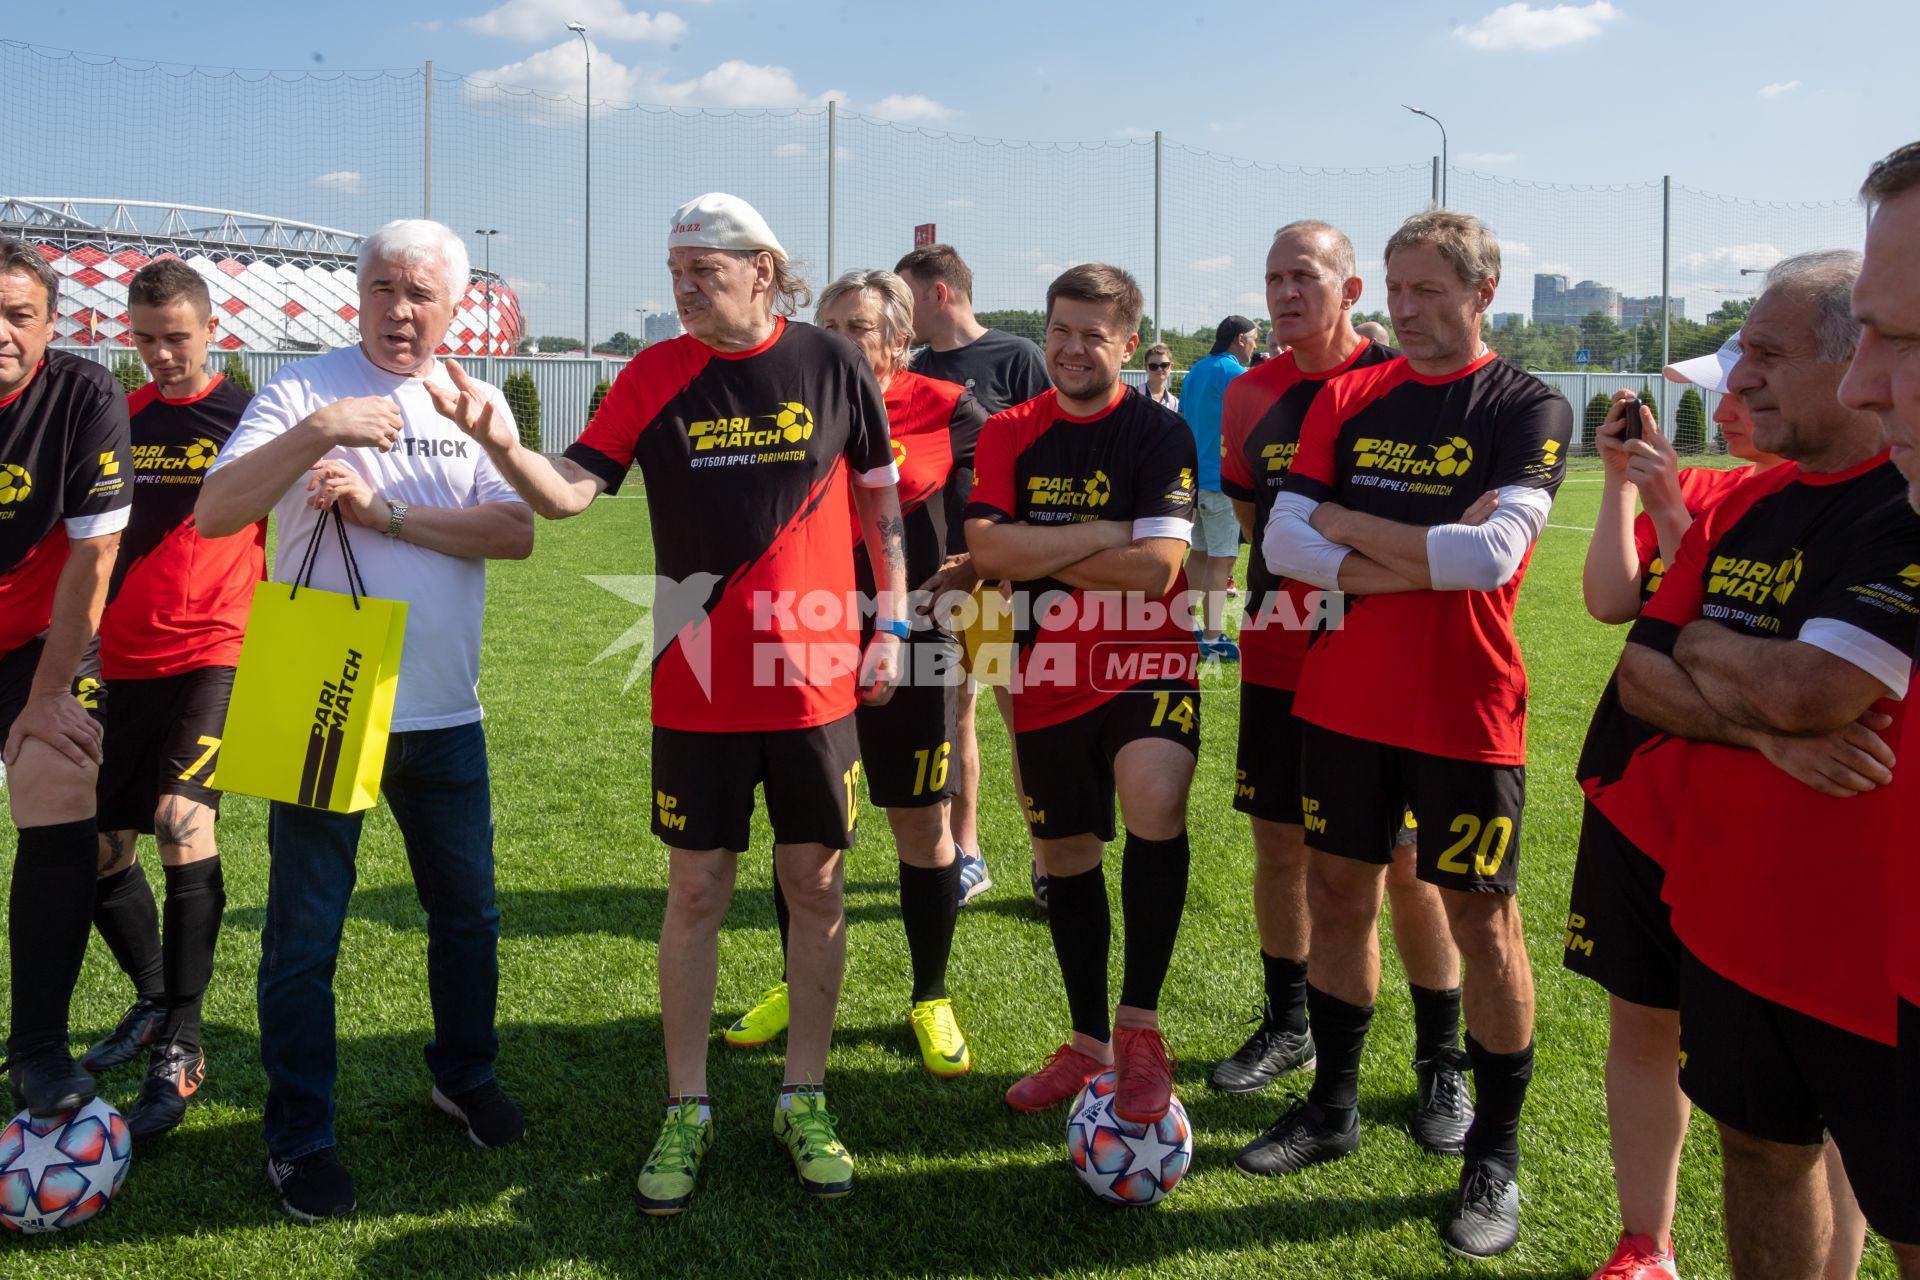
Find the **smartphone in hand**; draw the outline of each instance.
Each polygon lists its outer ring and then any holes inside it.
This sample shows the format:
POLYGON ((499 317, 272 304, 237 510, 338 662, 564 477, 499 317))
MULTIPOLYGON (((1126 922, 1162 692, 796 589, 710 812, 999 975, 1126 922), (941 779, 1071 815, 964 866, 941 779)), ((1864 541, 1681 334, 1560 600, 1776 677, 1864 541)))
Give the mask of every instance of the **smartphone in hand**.
POLYGON ((1623 442, 1641 439, 1642 421, 1640 415, 1641 403, 1637 397, 1629 397, 1621 402, 1622 419, 1623 423, 1619 438, 1623 442))

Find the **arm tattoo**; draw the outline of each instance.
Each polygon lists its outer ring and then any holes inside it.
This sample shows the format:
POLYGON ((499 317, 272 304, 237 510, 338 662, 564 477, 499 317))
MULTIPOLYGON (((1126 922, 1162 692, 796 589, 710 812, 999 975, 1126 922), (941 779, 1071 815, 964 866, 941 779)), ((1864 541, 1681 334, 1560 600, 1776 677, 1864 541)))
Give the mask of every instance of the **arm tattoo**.
POLYGON ((904 568, 905 563, 904 540, 904 518, 899 516, 884 517, 877 521, 877 527, 881 536, 884 556, 889 569, 897 565, 904 568))
POLYGON ((202 824, 193 808, 189 808, 177 797, 167 797, 156 815, 156 843, 186 847, 200 834, 202 824))

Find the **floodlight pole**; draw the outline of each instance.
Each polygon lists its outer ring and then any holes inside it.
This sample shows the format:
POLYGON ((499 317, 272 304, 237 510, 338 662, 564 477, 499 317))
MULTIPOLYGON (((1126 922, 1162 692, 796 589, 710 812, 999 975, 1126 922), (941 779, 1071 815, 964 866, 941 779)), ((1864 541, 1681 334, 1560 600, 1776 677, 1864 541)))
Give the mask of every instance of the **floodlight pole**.
POLYGON ((591 47, 588 41, 585 26, 577 22, 569 22, 566 28, 579 36, 582 41, 585 58, 585 127, 584 224, 583 285, 583 346, 586 357, 591 359, 593 355, 590 333, 591 327, 591 60, 591 47))
POLYGON ((484 348, 487 358, 488 380, 491 381, 491 365, 494 354, 492 333, 494 312, 491 264, 491 239, 499 233, 498 229, 476 229, 474 233, 483 238, 485 263, 484 290, 485 303, 484 348))
POLYGON ((1404 108, 1415 114, 1429 119, 1439 127, 1442 137, 1441 176, 1439 195, 1440 207, 1445 208, 1447 204, 1447 188, 1448 144, 1446 131, 1442 122, 1424 109, 1406 104, 1402 104, 1404 108))

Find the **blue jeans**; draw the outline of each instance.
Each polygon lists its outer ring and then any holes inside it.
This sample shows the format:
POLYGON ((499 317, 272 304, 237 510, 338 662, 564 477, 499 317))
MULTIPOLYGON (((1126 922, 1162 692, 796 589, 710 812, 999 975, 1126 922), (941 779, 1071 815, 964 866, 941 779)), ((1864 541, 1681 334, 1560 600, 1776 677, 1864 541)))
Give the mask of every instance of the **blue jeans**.
MULTIPOLYGON (((498 912, 495 903, 488 767, 483 727, 478 722, 453 728, 395 733, 389 742, 381 789, 403 836, 419 900, 427 915, 427 971, 435 1034, 424 1050, 427 1065, 442 1093, 455 1094, 491 1079, 498 1046, 496 1032, 498 912)), ((364 813, 339 814, 276 802, 270 805, 268 836, 271 864, 262 957, 257 980, 261 1055, 270 1088, 264 1116, 267 1147, 276 1158, 292 1159, 335 1144, 333 1086, 337 1075, 334 975, 349 900, 356 880, 355 859, 364 813)))

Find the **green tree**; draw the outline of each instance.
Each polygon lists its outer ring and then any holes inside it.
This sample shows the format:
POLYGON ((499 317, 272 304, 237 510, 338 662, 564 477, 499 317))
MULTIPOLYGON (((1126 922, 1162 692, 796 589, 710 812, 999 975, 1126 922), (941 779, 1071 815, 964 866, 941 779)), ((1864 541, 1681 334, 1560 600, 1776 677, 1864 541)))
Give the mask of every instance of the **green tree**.
POLYGON ((522 446, 539 453, 542 446, 540 397, 530 372, 521 371, 508 375, 502 387, 508 406, 514 415, 522 446))
POLYGON ((541 354, 557 354, 580 349, 582 344, 580 340, 562 336, 542 336, 535 339, 536 350, 541 354))
POLYGON ((1682 395, 1675 411, 1672 443, 1676 452, 1682 456, 1706 453, 1706 416, 1703 398, 1697 388, 1688 387, 1682 395))
POLYGON ((616 331, 611 337, 595 346, 595 353, 630 359, 644 344, 642 340, 624 331, 616 331))
POLYGON ((229 351, 223 367, 223 373, 230 383, 250 395, 254 393, 255 387, 243 362, 237 354, 229 351))
POLYGON ((591 422, 611 388, 611 383, 605 379, 601 379, 596 385, 591 395, 587 415, 587 422, 591 422))
POLYGON ((137 357, 123 354, 118 357, 112 367, 113 374, 125 393, 130 394, 136 391, 149 380, 145 367, 137 357))
POLYGON ((1597 432, 1606 419, 1611 408, 1611 396, 1605 392, 1596 392, 1587 404, 1584 413, 1580 438, 1583 443, 1583 449, 1596 449, 1597 432))

